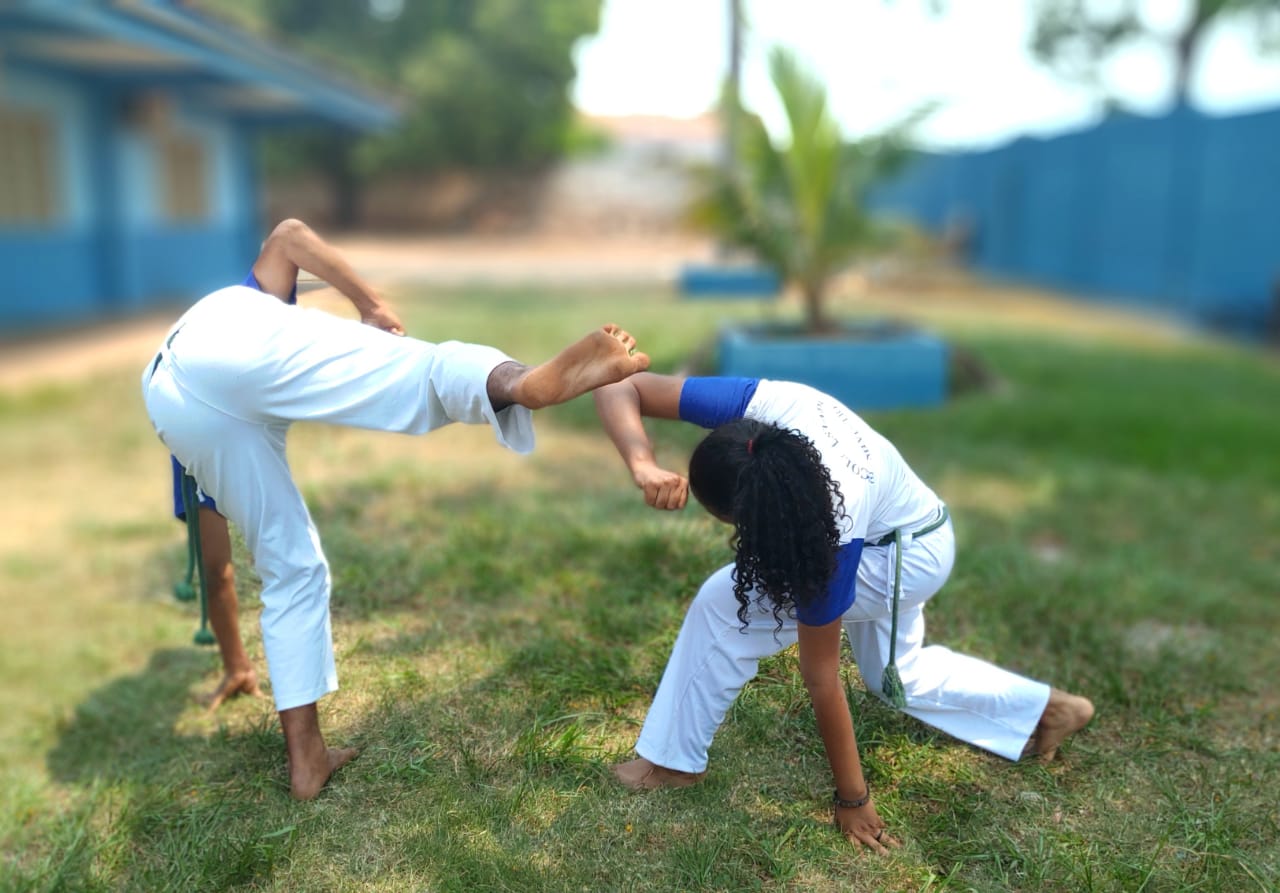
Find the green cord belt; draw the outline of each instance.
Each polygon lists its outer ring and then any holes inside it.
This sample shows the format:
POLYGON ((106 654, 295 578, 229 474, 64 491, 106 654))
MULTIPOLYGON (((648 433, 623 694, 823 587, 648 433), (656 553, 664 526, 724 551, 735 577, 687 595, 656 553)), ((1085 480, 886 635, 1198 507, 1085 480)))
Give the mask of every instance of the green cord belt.
POLYGON ((192 600, 195 596, 192 585, 193 569, 198 579, 201 616, 201 625, 194 637, 194 643, 204 645, 214 644, 215 638, 208 628, 207 582, 202 553, 199 528, 199 504, 196 480, 189 474, 184 473, 182 478, 181 493, 188 535, 188 563, 185 578, 175 586, 175 596, 182 601, 192 600))
POLYGON ((942 504, 939 517, 928 525, 912 533, 907 533, 901 528, 896 528, 889 534, 867 545, 878 547, 892 544, 896 546, 894 562, 894 584, 892 600, 889 659, 883 673, 882 684, 882 693, 895 708, 902 709, 906 707, 905 690, 896 665, 896 645, 901 587, 902 553, 911 542, 943 526, 950 519, 947 507, 942 504))

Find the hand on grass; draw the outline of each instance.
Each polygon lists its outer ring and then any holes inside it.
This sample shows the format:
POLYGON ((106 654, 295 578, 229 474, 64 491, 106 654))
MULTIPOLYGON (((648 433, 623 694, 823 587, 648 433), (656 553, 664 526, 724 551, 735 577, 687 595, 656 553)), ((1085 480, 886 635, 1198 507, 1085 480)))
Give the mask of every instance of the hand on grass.
POLYGON ((229 699, 242 695, 258 698, 264 697, 257 680, 256 672, 251 669, 242 671, 226 673, 218 687, 213 693, 206 698, 206 706, 209 711, 214 711, 229 699))
POLYGON ((864 805, 854 809, 835 806, 835 820, 838 827, 848 840, 856 845, 864 846, 881 855, 886 855, 889 848, 898 848, 901 844, 887 832, 885 823, 878 815, 873 804, 869 801, 864 805))

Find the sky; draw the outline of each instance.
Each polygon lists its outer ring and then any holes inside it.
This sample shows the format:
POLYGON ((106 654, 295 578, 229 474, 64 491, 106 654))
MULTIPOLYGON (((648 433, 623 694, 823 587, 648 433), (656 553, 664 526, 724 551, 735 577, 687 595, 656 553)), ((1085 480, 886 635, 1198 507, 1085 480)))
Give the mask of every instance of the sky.
MULTIPOLYGON (((936 111, 915 130, 920 143, 931 148, 973 148, 995 145, 1024 134, 1046 135, 1087 126, 1101 117, 1102 104, 1084 89, 1066 83, 1032 60, 1028 47, 1032 23, 1029 0, 951 0, 945 13, 930 17, 923 0, 742 0, 747 21, 742 78, 743 104, 762 115, 773 132, 786 131, 769 85, 765 59, 774 44, 793 48, 827 83, 832 107, 847 136, 854 137, 886 128, 925 104, 937 103, 936 111)), ((728 0, 604 0, 600 31, 578 45, 574 102, 586 113, 604 115, 655 114, 688 118, 713 107, 728 64, 728 0)), ((1192 103, 1205 112, 1223 114, 1280 105, 1280 54, 1260 56, 1249 33, 1222 25, 1212 33, 1192 88, 1192 103)), ((1106 80, 1129 108, 1155 115, 1169 108, 1173 71, 1167 54, 1154 46, 1130 52, 1105 69, 1106 80)), ((1143 0, 1145 13, 1156 26, 1176 26, 1191 0, 1143 0)))

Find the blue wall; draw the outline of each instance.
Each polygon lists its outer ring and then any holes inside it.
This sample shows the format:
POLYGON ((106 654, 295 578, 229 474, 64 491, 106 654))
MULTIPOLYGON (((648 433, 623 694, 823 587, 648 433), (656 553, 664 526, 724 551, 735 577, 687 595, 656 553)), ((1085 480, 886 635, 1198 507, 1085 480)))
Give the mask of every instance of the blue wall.
POLYGON ((877 188, 870 201, 875 210, 907 216, 937 234, 960 218, 972 224, 968 260, 977 270, 1188 317, 1213 326, 1256 333, 1274 320, 1273 291, 1280 280, 1280 246, 1275 223, 1280 206, 1280 110, 1223 118, 1208 117, 1183 107, 1157 119, 1118 115, 1091 129, 1046 140, 1025 138, 989 151, 921 156, 895 180, 877 188))
POLYGON ((261 234, 251 133, 246 126, 177 103, 166 127, 198 140, 205 150, 207 214, 197 221, 165 220, 160 196, 155 139, 146 129, 129 125, 117 111, 124 95, 88 81, 10 67, 5 70, 4 102, 43 113, 54 129, 56 212, 50 222, 17 225, 0 223, 0 336, 124 314, 190 301, 219 286, 240 281, 255 255, 261 234))

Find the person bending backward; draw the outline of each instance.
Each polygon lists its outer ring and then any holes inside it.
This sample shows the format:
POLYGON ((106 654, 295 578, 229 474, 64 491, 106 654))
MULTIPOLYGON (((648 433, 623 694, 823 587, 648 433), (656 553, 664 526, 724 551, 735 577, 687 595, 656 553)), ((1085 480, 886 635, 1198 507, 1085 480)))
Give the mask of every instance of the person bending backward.
POLYGON ((158 436, 226 518, 240 527, 263 582, 261 626, 272 691, 285 737, 292 795, 301 800, 314 797, 336 769, 356 755, 353 748, 328 748, 319 728, 316 700, 338 688, 329 615, 330 575, 316 529, 286 463, 286 437, 292 422, 304 420, 420 435, 452 422, 491 425, 500 443, 522 453, 533 450, 532 410, 563 402, 646 368, 649 360, 626 331, 609 324, 588 334, 540 365, 524 366, 493 347, 455 342, 431 343, 404 336, 401 323, 333 248, 297 220, 276 227, 252 268, 252 284, 227 287, 202 298, 178 320, 143 373, 142 388, 148 414, 158 436), (353 302, 366 325, 287 303, 300 267, 322 278, 353 302))
POLYGON ((1032 752, 1050 761, 1065 738, 1088 723, 1094 712, 1090 701, 937 645, 924 646, 924 604, 940 589, 953 565, 955 540, 944 504, 914 473, 892 444, 836 399, 802 384, 742 378, 686 378, 643 373, 595 391, 597 413, 650 507, 674 511, 685 506, 689 490, 713 516, 734 526, 735 560, 704 581, 686 616, 635 747, 637 758, 614 767, 616 778, 634 790, 693 784, 705 773, 709 744, 742 686, 754 676, 759 660, 798 642, 800 667, 834 777, 835 823, 851 841, 881 853, 898 844, 877 813, 860 762, 852 720, 839 675, 842 629, 867 687, 879 695, 893 655, 907 714, 967 742, 1011 760, 1032 752), (688 478, 658 466, 641 417, 685 420, 712 429, 690 457, 688 478), (901 575, 896 640, 891 639, 895 576, 901 575))
MULTIPOLYGON (((214 710, 227 700, 241 695, 261 697, 257 674, 250 660, 239 629, 238 604, 231 538, 227 520, 219 511, 215 500, 206 493, 197 493, 198 532, 203 573, 201 577, 207 587, 205 594, 209 621, 219 648, 223 669, 223 678, 207 699, 209 709, 214 710)), ((289 304, 297 304, 297 265, 304 260, 303 252, 314 235, 306 227, 287 220, 277 228, 263 245, 262 255, 279 254, 297 257, 293 262, 294 276, 287 295, 275 295, 289 304)), ((174 517, 184 522, 188 519, 181 484, 186 471, 176 457, 171 455, 174 517)), ((397 316, 385 308, 381 308, 382 316, 368 316, 363 321, 395 334, 404 334, 397 316)), ((250 270, 242 285, 269 294, 250 270)), ((371 308, 379 305, 366 290, 354 303, 371 308)))

